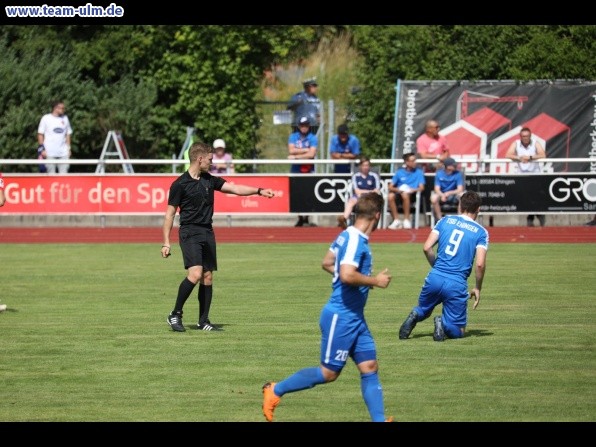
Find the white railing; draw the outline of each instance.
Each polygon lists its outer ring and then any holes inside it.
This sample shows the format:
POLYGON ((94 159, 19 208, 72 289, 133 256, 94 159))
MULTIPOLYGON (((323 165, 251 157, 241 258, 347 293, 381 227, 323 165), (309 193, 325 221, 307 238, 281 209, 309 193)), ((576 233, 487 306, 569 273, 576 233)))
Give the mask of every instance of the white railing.
MULTIPOLYGON (((173 170, 176 166, 188 164, 188 160, 176 159, 128 159, 124 160, 118 159, 70 159, 66 162, 71 165, 120 165, 124 164, 137 165, 171 165, 173 170)), ((304 160, 272 159, 234 159, 233 164, 238 165, 279 165, 308 164, 330 166, 337 164, 345 164, 357 166, 357 162, 349 160, 322 159, 304 160)), ((495 163, 505 164, 512 163, 518 163, 506 158, 488 158, 480 159, 454 158, 455 162, 465 165, 473 164, 479 166, 478 174, 485 173, 485 167, 495 163)), ((35 159, 0 159, 0 173, 3 165, 13 165, 65 164, 65 160, 52 160, 46 159, 42 161, 35 159)), ((592 157, 584 158, 545 158, 538 161, 540 163, 590 163, 590 172, 596 172, 596 158, 592 157)), ((403 159, 371 159, 371 165, 389 164, 401 166, 403 159)), ((436 164, 437 160, 427 159, 419 159, 417 164, 436 164)), ((472 169, 466 168, 467 173, 475 173, 472 169)))

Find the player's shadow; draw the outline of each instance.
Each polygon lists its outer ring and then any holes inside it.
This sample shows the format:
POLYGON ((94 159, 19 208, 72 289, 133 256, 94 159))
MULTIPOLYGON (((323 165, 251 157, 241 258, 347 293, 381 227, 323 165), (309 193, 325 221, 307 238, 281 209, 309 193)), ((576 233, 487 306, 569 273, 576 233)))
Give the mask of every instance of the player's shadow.
POLYGON ((466 336, 481 337, 494 335, 494 333, 492 332, 481 329, 470 329, 466 331, 466 336))
MULTIPOLYGON (((466 330, 466 334, 465 334, 464 338, 473 337, 478 337, 489 336, 493 335, 493 332, 488 331, 481 329, 469 329, 471 330, 466 330)), ((428 333, 424 333, 420 332, 422 333, 417 333, 411 334, 409 338, 414 339, 430 337, 430 338, 434 337, 432 332, 428 333)))

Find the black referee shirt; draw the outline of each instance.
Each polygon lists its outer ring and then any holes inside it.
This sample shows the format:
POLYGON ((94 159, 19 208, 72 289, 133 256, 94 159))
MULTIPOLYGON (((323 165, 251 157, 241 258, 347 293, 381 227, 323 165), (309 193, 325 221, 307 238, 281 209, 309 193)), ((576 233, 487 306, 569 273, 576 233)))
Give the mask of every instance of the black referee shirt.
POLYGON ((171 184, 169 193, 168 204, 180 209, 180 226, 191 224, 209 226, 213 223, 214 205, 214 194, 215 190, 220 191, 223 185, 226 181, 223 178, 214 176, 209 173, 201 173, 199 179, 194 179, 187 170, 171 184))

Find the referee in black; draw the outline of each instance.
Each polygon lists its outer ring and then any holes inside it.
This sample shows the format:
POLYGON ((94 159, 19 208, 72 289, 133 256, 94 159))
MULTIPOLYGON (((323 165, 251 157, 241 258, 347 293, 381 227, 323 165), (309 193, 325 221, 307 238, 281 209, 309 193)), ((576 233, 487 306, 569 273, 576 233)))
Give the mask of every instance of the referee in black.
POLYGON ((214 210, 215 191, 242 196, 258 195, 270 198, 275 196, 273 190, 226 182, 223 178, 211 175, 209 170, 212 163, 213 149, 210 145, 198 141, 192 145, 189 151, 189 169, 175 180, 171 185, 163 226, 163 243, 160 251, 163 258, 168 258, 171 252, 170 235, 178 208, 180 213, 179 232, 179 242, 187 275, 180 284, 174 308, 166 319, 173 331, 182 332, 186 330, 182 323, 183 307, 198 282, 199 317, 197 326, 199 330, 210 331, 223 330, 219 327, 210 323, 209 314, 213 292, 213 272, 217 270, 216 241, 212 225, 214 210))

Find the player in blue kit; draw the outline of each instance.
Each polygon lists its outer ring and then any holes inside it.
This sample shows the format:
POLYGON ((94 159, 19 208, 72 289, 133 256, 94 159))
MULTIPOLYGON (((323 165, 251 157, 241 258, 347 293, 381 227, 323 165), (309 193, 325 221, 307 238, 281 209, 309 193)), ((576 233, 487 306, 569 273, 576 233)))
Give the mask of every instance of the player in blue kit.
POLYGON ((474 298, 473 310, 478 306, 486 267, 486 258, 489 242, 489 235, 486 229, 475 221, 480 210, 481 197, 475 191, 467 191, 460 197, 459 208, 459 215, 445 217, 438 221, 425 242, 423 249, 426 257, 432 268, 426 278, 418 299, 418 305, 414 307, 400 328, 399 339, 407 339, 418 322, 425 320, 431 315, 435 307, 442 303, 442 315, 434 318, 435 326, 433 336, 434 341, 442 341, 446 338, 460 338, 464 336, 467 323, 467 298, 474 298), (475 260, 475 286, 469 294, 467 281, 470 275, 475 260), (434 246, 438 244, 437 252, 435 257, 434 246))
POLYGON ((378 375, 378 367, 375 343, 364 317, 364 310, 370 288, 375 287, 384 289, 390 284, 391 277, 386 268, 373 276, 373 263, 371 250, 369 244, 369 236, 376 228, 380 219, 384 204, 383 197, 374 192, 360 196, 354 209, 356 214, 354 225, 341 232, 331 245, 322 262, 322 268, 333 276, 331 296, 321 311, 319 322, 321 333, 320 366, 301 369, 280 382, 267 382, 263 387, 263 413, 267 421, 272 422, 274 411, 284 394, 312 388, 317 385, 335 381, 351 357, 360 372, 361 392, 372 421, 377 422, 391 421, 393 418, 386 418, 384 412, 383 392, 378 375))

